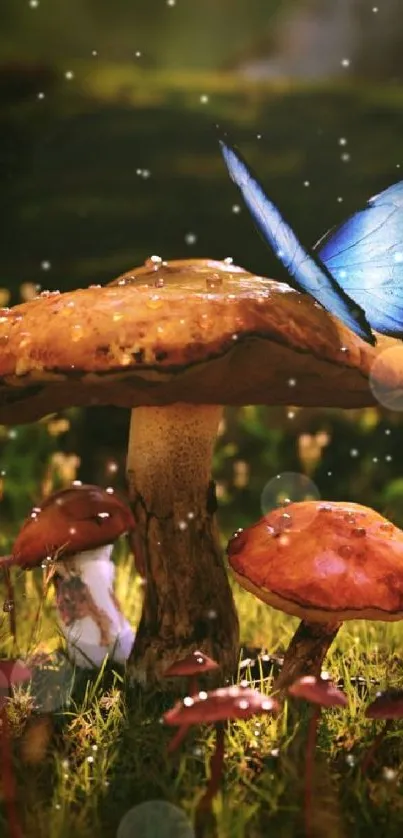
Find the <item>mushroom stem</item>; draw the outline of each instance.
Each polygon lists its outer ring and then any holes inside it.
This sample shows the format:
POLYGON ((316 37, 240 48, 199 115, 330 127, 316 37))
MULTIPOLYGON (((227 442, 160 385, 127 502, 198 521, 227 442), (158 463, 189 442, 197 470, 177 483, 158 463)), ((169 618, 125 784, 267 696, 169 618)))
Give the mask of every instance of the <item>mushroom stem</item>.
POLYGON ((366 753, 362 761, 361 767, 361 771, 364 776, 366 774, 370 766, 373 761, 375 754, 384 738, 391 728, 393 719, 388 719, 382 728, 378 733, 366 753))
POLYGON ((76 665, 86 668, 101 666, 107 654, 117 662, 124 663, 128 656, 134 640, 134 634, 129 624, 123 615, 113 590, 114 566, 110 559, 114 545, 107 545, 93 550, 85 551, 63 561, 55 562, 53 578, 56 590, 56 599, 60 626, 67 640, 69 655, 76 665))
POLYGON ((10 735, 5 699, 0 695, 0 716, 1 726, 0 737, 1 769, 3 788, 3 795, 5 802, 8 819, 10 838, 22 838, 22 831, 15 802, 17 795, 15 779, 13 767, 10 735))
POLYGON ((299 625, 286 651, 282 668, 273 686, 274 692, 282 692, 295 681, 302 676, 307 675, 320 676, 324 659, 342 623, 316 623, 303 620, 299 625))
POLYGON ((216 737, 215 748, 210 761, 210 777, 205 791, 197 806, 195 815, 196 833, 196 838, 200 838, 204 833, 204 827, 206 820, 206 815, 211 812, 212 802, 219 790, 221 785, 224 762, 225 727, 223 722, 217 722, 215 725, 216 737))
POLYGON ((312 834, 312 811, 313 789, 314 767, 314 762, 318 723, 321 711, 320 705, 313 709, 309 724, 306 748, 305 783, 305 799, 304 803, 305 817, 305 838, 311 838, 312 834))
POLYGON ((175 661, 199 648, 217 661, 225 674, 233 674, 237 664, 239 633, 238 620, 223 558, 215 516, 216 506, 215 488, 211 476, 211 461, 222 410, 220 406, 175 404, 170 406, 137 408, 132 412, 127 468, 131 502, 137 525, 137 534, 142 540, 145 584, 143 610, 133 649, 129 659, 129 670, 134 679, 143 684, 162 682, 165 670, 175 661))

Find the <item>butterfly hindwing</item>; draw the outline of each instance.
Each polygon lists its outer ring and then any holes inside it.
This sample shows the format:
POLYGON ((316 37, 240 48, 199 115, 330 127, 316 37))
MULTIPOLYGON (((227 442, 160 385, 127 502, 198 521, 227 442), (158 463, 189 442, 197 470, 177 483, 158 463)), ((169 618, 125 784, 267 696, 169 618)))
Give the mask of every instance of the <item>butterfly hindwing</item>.
POLYGON ((371 327, 384 334, 403 338, 403 182, 398 182, 370 200, 364 209, 354 214, 339 226, 325 235, 316 245, 318 255, 338 282, 352 299, 363 308, 371 327))

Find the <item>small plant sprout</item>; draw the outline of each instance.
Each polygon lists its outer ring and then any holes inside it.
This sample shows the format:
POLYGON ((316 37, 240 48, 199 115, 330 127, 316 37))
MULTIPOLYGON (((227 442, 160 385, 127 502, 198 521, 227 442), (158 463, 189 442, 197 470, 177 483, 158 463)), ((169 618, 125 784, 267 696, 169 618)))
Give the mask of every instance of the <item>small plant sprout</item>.
POLYGON ((6 704, 11 688, 30 680, 32 672, 19 661, 7 660, 1 660, 0 666, 0 771, 3 791, 2 795, 5 803, 7 813, 10 838, 23 838, 23 832, 20 823, 16 804, 17 792, 14 774, 12 752, 6 704))
MULTIPOLYGON (((218 670, 220 665, 200 651, 198 650, 173 664, 166 670, 165 674, 166 678, 173 678, 188 677, 188 693, 191 698, 199 692, 199 677, 218 670)), ((179 728, 178 732, 172 739, 168 748, 168 752, 173 752, 185 738, 189 729, 189 725, 184 725, 179 728)))
POLYGON ((234 534, 228 545, 229 562, 239 584, 273 607, 300 618, 301 622, 285 654, 283 666, 273 688, 280 693, 302 675, 320 676, 325 656, 343 621, 354 619, 397 621, 403 619, 403 532, 372 509, 353 503, 313 501, 304 501, 273 510, 247 529, 234 534))
POLYGON ((12 555, 0 558, 0 567, 18 566, 27 569, 42 566, 54 583, 59 623, 67 641, 69 657, 80 668, 100 667, 108 654, 116 662, 125 663, 134 641, 134 633, 123 615, 113 590, 114 568, 111 558, 114 543, 124 532, 132 535, 135 523, 129 506, 114 493, 110 493, 97 486, 79 484, 52 494, 40 506, 35 508, 23 525, 13 545, 12 555))
POLYGON ((394 720, 403 720, 403 689, 390 689, 383 692, 378 692, 375 699, 366 709, 365 716, 370 719, 377 720, 384 720, 385 723, 365 755, 361 765, 362 774, 366 774, 370 766, 381 743, 391 728, 394 720))
POLYGON ((221 785, 224 762, 225 723, 231 720, 248 719, 256 715, 270 714, 276 715, 279 709, 279 705, 275 699, 252 689, 235 686, 231 686, 208 692, 201 692, 193 697, 188 696, 164 714, 164 720, 166 724, 180 727, 207 724, 213 724, 215 728, 215 748, 210 763, 210 777, 204 794, 198 804, 196 812, 196 832, 197 838, 203 834, 205 817, 211 812, 212 802, 221 785))
POLYGON ((318 724, 322 708, 347 706, 347 696, 334 685, 330 679, 319 678, 314 676, 306 676, 298 679, 290 686, 288 691, 291 696, 304 700, 314 705, 313 711, 309 724, 306 751, 305 786, 305 800, 304 804, 305 818, 305 832, 306 838, 310 838, 313 834, 313 786, 314 758, 316 745, 318 724))
MULTIPOLYGON (((105 287, 90 287, 61 294, 44 290, 37 298, 3 310, 0 320, 0 423, 12 425, 34 421, 47 414, 73 406, 112 404, 132 410, 127 453, 127 475, 137 534, 143 545, 144 597, 142 614, 128 663, 129 675, 144 686, 160 685, 168 666, 198 648, 220 663, 224 677, 235 674, 239 655, 239 624, 222 552, 216 517, 217 500, 212 473, 212 456, 224 407, 236 405, 281 405, 320 406, 351 408, 374 404, 374 396, 369 384, 370 371, 387 338, 377 348, 366 344, 307 296, 265 277, 256 276, 232 264, 205 259, 168 261, 154 255, 141 267, 130 270, 105 287), (208 616, 211 609, 217 614, 213 622, 208 616)), ((391 372, 387 363, 380 370, 381 383, 399 372, 395 363, 391 372)))

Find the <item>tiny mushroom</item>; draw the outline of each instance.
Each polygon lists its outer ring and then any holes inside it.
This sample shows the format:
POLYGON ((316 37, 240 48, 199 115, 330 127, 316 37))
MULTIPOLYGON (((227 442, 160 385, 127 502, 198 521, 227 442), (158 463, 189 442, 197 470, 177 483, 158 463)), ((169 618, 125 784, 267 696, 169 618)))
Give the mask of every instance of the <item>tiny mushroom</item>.
POLYGON ((306 838, 310 838, 313 833, 313 809, 312 805, 313 795, 313 780, 314 758, 316 743, 318 722, 322 708, 342 707, 347 705, 347 698, 344 692, 338 689, 330 679, 312 676, 305 676, 298 679, 290 686, 288 691, 291 696, 304 700, 314 705, 314 709, 310 720, 306 750, 305 789, 305 830, 306 838))
MULTIPOLYGON (((127 472, 138 537, 142 544, 142 570, 145 580, 143 611, 129 663, 131 676, 142 683, 161 682, 167 666, 198 648, 218 661, 225 674, 236 672, 239 636, 238 620, 223 559, 215 516, 216 498, 211 472, 212 453, 224 406, 253 404, 358 407, 377 402, 368 381, 377 354, 397 341, 380 336, 376 348, 367 345, 307 296, 277 282, 251 274, 225 260, 219 263, 206 259, 165 262, 155 255, 141 268, 132 270, 105 287, 95 286, 66 293, 44 292, 26 303, 0 311, 0 424, 26 423, 70 406, 113 405, 132 409, 127 459, 127 472)), ((383 384, 399 387, 399 365, 396 358, 380 366, 383 384)))
POLYGON ((303 674, 319 676, 326 653, 344 620, 359 619, 394 621, 403 619, 403 532, 372 509, 353 503, 306 501, 272 511, 252 526, 234 535, 228 545, 229 562, 238 582, 268 604, 302 620, 286 652, 281 672, 275 682, 274 690, 281 691, 303 674))
POLYGON ((374 720, 384 720, 385 723, 367 752, 362 762, 361 769, 363 773, 366 773, 372 761, 379 746, 392 725, 393 721, 403 719, 403 689, 390 689, 383 692, 378 692, 375 699, 366 709, 365 713, 366 717, 374 720))
POLYGON ((210 762, 210 778, 204 794, 198 804, 196 815, 196 819, 211 810, 211 804, 220 787, 224 763, 225 722, 240 719, 244 720, 256 715, 270 714, 275 716, 280 708, 276 700, 255 690, 238 686, 231 686, 208 692, 201 691, 197 696, 187 696, 164 714, 164 720, 166 724, 188 729, 191 725, 214 724, 216 735, 215 749, 210 762))
POLYGON ((6 707, 6 700, 12 687, 19 685, 31 679, 32 675, 31 670, 18 660, 0 660, 0 769, 3 793, 7 813, 10 838, 23 838, 23 834, 16 805, 17 791, 14 773, 12 750, 10 742, 10 734, 8 718, 6 707))
POLYGON ((0 558, 0 566, 17 566, 28 569, 40 566, 48 569, 55 586, 59 623, 66 638, 69 656, 80 667, 100 666, 108 653, 115 661, 125 663, 134 641, 134 632, 123 615, 113 590, 114 566, 111 559, 114 543, 123 533, 132 533, 135 526, 133 515, 128 505, 112 490, 105 490, 97 486, 77 484, 48 496, 40 506, 35 508, 23 525, 14 543, 11 556, 0 558))
MULTIPOLYGON (((219 664, 197 649, 181 660, 174 663, 165 671, 165 678, 173 678, 188 677, 188 695, 193 696, 200 691, 199 676, 208 674, 219 669, 219 664)), ((171 741, 169 747, 169 752, 174 751, 186 736, 189 729, 189 725, 185 725, 179 728, 178 732, 171 741)))

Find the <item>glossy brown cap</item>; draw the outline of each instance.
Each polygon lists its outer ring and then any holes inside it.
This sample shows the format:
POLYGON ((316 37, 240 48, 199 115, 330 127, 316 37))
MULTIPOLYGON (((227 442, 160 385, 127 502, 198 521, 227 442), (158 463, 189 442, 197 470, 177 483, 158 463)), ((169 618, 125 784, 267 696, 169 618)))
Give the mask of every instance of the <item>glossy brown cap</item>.
POLYGON ((130 507, 115 494, 93 485, 77 485, 57 492, 48 497, 40 507, 35 508, 23 525, 14 543, 12 553, 12 561, 7 563, 27 568, 39 566, 46 557, 64 558, 80 552, 111 544, 121 535, 134 529, 135 523, 130 507))
MULTIPOLYGON (((391 338, 380 338, 375 349, 358 338, 311 299, 286 285, 254 275, 228 263, 201 259, 192 261, 182 260, 165 263, 149 260, 142 268, 134 269, 105 287, 95 286, 67 293, 47 292, 28 302, 0 312, 0 424, 15 424, 33 421, 44 415, 72 406, 111 404, 128 408, 176 403, 239 405, 258 404, 356 407, 376 403, 367 378, 381 348, 397 345, 391 338)), ((393 386, 397 388, 402 367, 393 359, 380 367, 382 381, 389 379, 391 365, 393 386)))
POLYGON ((365 714, 367 718, 376 719, 382 719, 386 720, 391 719, 403 719, 403 690, 399 689, 392 689, 378 694, 375 699, 366 709, 365 714))
POLYGON ((346 619, 398 620, 403 618, 403 532, 372 509, 353 503, 306 501, 271 511, 254 525, 234 535, 228 546, 228 559, 238 583, 272 606, 287 613, 310 621, 337 622, 346 619))
POLYGON ((197 695, 186 697, 183 701, 179 701, 173 708, 165 713, 163 718, 166 724, 176 726, 199 724, 207 724, 225 720, 246 719, 254 715, 267 713, 276 714, 279 708, 278 702, 273 698, 264 695, 254 690, 235 686, 223 688, 208 692, 201 692, 197 695))
POLYGON ((197 649, 184 658, 172 664, 164 673, 164 677, 169 677, 192 676, 209 672, 216 670, 220 668, 218 663, 197 649))
POLYGON ((338 689, 330 679, 318 678, 314 676, 303 676, 295 681, 288 689, 289 694, 295 697, 323 707, 346 706, 348 702, 345 693, 338 689))

